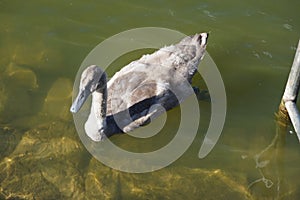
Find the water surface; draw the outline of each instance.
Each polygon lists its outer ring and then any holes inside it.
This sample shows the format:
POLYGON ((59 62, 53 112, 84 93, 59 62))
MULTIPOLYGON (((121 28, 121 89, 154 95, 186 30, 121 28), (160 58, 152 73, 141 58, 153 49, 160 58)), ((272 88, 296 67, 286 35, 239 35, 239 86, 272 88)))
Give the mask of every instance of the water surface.
MULTIPOLYGON (((226 199, 298 199, 300 195, 298 174, 300 163, 299 144, 291 127, 285 127, 277 123, 275 117, 299 38, 300 26, 299 1, 239 1, 235 0, 223 1, 125 1, 35 1, 9 1, 1 0, 0 5, 0 168, 0 199, 85 199, 226 199), (228 102, 226 123, 221 137, 213 151, 206 158, 201 160, 197 157, 200 146, 208 125, 210 116, 210 102, 199 102, 201 120, 196 140, 182 157, 170 166, 162 170, 146 174, 131 174, 115 171, 103 165, 92 157, 85 149, 77 135, 69 108, 71 104, 72 88, 76 73, 81 63, 89 52, 100 42, 113 35, 132 28, 149 26, 170 28, 188 34, 205 31, 211 31, 207 50, 216 63, 222 75, 226 89, 228 102)), ((168 122, 158 139, 142 143, 125 135, 115 136, 111 140, 125 148, 141 152, 149 148, 159 148, 172 139, 174 124, 178 123, 179 108, 168 112, 168 122)), ((112 63, 112 69, 119 68, 148 51, 131 52, 112 63)), ((207 88, 199 73, 194 79, 194 84, 202 88, 207 88)))

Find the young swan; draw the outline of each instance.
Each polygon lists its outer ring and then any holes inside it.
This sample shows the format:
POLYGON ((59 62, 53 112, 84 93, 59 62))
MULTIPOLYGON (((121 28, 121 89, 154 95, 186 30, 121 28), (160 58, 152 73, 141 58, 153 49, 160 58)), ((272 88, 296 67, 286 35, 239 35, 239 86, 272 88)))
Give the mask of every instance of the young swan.
POLYGON ((192 78, 196 72, 200 61, 203 57, 205 52, 208 37, 208 33, 201 33, 186 37, 176 44, 161 48, 152 54, 143 56, 138 60, 132 62, 123 68, 118 72, 107 82, 107 78, 106 74, 101 68, 94 65, 88 67, 82 72, 79 89, 79 92, 71 107, 70 111, 74 113, 78 112, 90 94, 92 94, 92 101, 91 110, 87 121, 85 124, 85 133, 94 141, 100 141, 107 137, 117 133, 126 133, 134 129, 147 124, 165 111, 175 107, 190 95, 192 94, 193 90, 190 84, 192 78))

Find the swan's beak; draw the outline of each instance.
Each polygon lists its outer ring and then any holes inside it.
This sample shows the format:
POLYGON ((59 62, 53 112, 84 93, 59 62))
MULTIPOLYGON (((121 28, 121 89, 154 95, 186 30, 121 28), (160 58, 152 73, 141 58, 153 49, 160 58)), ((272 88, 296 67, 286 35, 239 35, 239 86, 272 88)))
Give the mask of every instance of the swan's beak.
POLYGON ((84 103, 87 99, 89 95, 89 94, 90 93, 85 90, 80 90, 77 97, 76 98, 73 103, 70 109, 71 112, 73 113, 77 113, 80 109, 84 103))

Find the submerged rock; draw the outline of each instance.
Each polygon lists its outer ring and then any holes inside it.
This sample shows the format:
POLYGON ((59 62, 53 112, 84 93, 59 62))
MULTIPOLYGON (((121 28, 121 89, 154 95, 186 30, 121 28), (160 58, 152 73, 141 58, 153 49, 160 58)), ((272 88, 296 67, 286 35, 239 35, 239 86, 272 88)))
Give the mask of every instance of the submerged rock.
POLYGON ((59 191, 57 187, 46 180, 43 175, 39 169, 39 164, 34 162, 33 160, 27 159, 26 154, 21 154, 12 158, 6 157, 0 164, 0 170, 1 168, 0 177, 0 190, 4 196, 8 199, 46 199, 61 198, 62 196, 59 191))
POLYGON ((8 126, 0 126, 0 135, 1 139, 0 146, 0 159, 2 159, 6 156, 12 153, 21 139, 22 135, 22 132, 8 126))
POLYGON ((0 163, 0 190, 6 197, 32 199, 54 199, 58 198, 65 199, 84 199, 84 180, 83 169, 86 162, 86 158, 89 157, 77 137, 74 128, 69 124, 59 121, 44 124, 24 133, 20 141, 11 154, 7 155, 0 163))
POLYGON ((18 65, 14 63, 10 63, 6 70, 2 75, 1 80, 2 78, 2 84, 0 84, 0 92, 2 93, 0 99, 0 118, 5 122, 10 121, 23 116, 27 116, 32 114, 36 112, 36 108, 34 107, 35 103, 33 97, 34 92, 38 89, 38 84, 36 74, 32 70, 18 65))
POLYGON ((58 78, 53 84, 49 91, 45 100, 42 112, 49 116, 57 119, 58 118, 66 120, 71 119, 71 114, 69 110, 71 105, 72 91, 72 83, 69 79, 63 78, 58 78))
MULTIPOLYGON (((7 100, 7 96, 4 85, 1 81, 0 83, 0 115, 1 117, 1 113, 4 111, 6 102, 7 100)), ((0 78, 1 80, 1 76, 0 78)))
POLYGON ((5 72, 10 84, 13 86, 11 87, 18 87, 30 89, 34 89, 38 88, 37 78, 35 74, 32 70, 21 66, 16 64, 17 63, 10 63, 8 67, 5 72))
POLYGON ((92 159, 86 177, 85 185, 86 195, 88 199, 100 198, 109 199, 189 199, 197 199, 201 198, 206 199, 251 199, 251 196, 247 190, 247 185, 245 180, 245 185, 241 184, 242 181, 235 180, 238 177, 233 177, 220 170, 191 169, 182 167, 168 168, 151 173, 143 174, 134 174, 122 173, 111 169, 101 164, 98 160, 92 159))
POLYGON ((50 70, 52 71, 59 68, 63 58, 61 53, 57 51, 57 49, 47 47, 50 45, 47 45, 41 42, 37 43, 35 40, 35 42, 29 45, 25 43, 23 44, 17 44, 12 50, 11 60, 16 63, 22 65, 26 65, 31 66, 35 69, 44 70, 50 70))
POLYGON ((117 171, 105 166, 98 161, 96 159, 92 158, 88 169, 86 173, 85 185, 86 195, 87 199, 122 199, 121 189, 120 182, 120 173, 117 171))
MULTIPOLYGON (((143 174, 133 174, 120 172, 105 166, 93 158, 90 161, 90 155, 86 152, 79 139, 72 123, 68 123, 63 120, 42 124, 24 133, 19 141, 0 162, 0 198, 25 199, 138 199, 245 199, 252 199, 247 189, 247 181, 245 177, 233 176, 219 169, 207 170, 209 169, 194 169, 183 167, 168 167, 155 172, 143 174)), ((0 146, 3 142, 4 141, 0 141, 0 146)))

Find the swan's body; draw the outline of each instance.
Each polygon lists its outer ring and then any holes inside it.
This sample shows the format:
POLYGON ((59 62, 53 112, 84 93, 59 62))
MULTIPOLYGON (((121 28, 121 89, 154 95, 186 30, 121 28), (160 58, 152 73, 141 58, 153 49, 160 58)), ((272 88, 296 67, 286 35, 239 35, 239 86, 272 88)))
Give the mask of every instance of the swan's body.
POLYGON ((82 73, 80 85, 80 91, 71 108, 71 112, 75 113, 79 110, 89 95, 92 94, 92 103, 90 115, 85 125, 85 131, 90 138, 95 141, 99 141, 116 133, 127 132, 146 124, 166 110, 168 110, 178 105, 193 92, 190 85, 192 78, 196 72, 199 62, 203 58, 206 46, 208 35, 207 33, 202 33, 187 37, 177 44, 162 48, 150 55, 145 55, 137 61, 133 61, 118 72, 106 83, 106 75, 101 68, 94 65, 90 66, 82 73), (89 128, 92 126, 96 128, 89 128))

